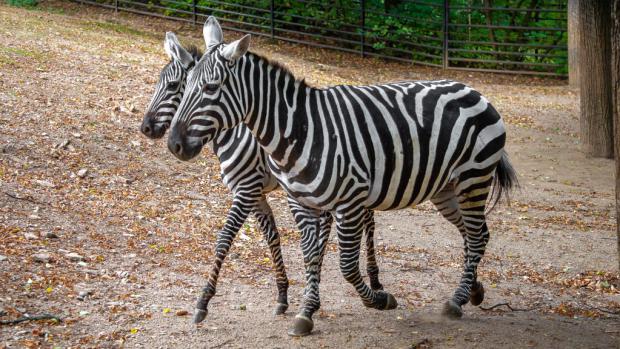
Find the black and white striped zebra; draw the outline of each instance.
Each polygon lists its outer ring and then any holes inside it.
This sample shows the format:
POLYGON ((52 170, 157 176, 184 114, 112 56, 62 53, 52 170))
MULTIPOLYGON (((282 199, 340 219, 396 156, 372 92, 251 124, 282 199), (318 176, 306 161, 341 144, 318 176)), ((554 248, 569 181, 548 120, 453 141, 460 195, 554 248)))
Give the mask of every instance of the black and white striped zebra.
MULTIPOLYGON (((288 281, 281 251, 279 236, 271 209, 264 196, 278 187, 277 182, 269 170, 266 162, 267 156, 257 143, 247 127, 241 125, 233 129, 221 132, 212 142, 212 147, 220 162, 223 181, 233 193, 234 198, 224 226, 218 234, 214 266, 209 276, 203 299, 205 312, 197 315, 204 318, 209 300, 214 295, 220 269, 234 239, 250 212, 254 212, 259 224, 260 229, 269 245, 276 273, 278 296, 275 314, 283 314, 288 306, 287 295, 288 281)), ((203 54, 193 46, 188 51, 183 48, 173 33, 167 33, 164 43, 164 48, 171 60, 162 70, 152 98, 147 109, 141 127, 142 133, 151 138, 161 138, 165 133, 179 104, 185 88, 187 74, 203 54)), ((367 238, 367 263, 368 273, 371 283, 376 290, 382 287, 379 281, 373 243, 374 221, 371 211, 367 211, 365 215, 367 238)), ((320 228, 308 244, 318 241, 321 261, 324 254, 333 218, 329 212, 324 212, 319 219, 320 228)), ((295 202, 290 202, 299 226, 307 225, 303 212, 294 210, 295 202)))
MULTIPOLYGON (((489 234, 485 219, 485 207, 493 184, 498 196, 515 183, 516 177, 504 150, 506 134, 500 115, 480 93, 461 83, 450 81, 403 82, 369 86, 339 86, 323 89, 314 88, 297 79, 285 68, 249 51, 250 35, 227 45, 223 44, 221 28, 214 18, 210 16, 204 27, 205 40, 213 50, 203 57, 188 77, 188 87, 171 125, 167 147, 180 159, 187 160, 197 155, 205 143, 213 139, 219 131, 245 123, 270 157, 269 166, 281 185, 310 216, 318 216, 319 209, 332 211, 336 219, 340 256, 340 267, 345 279, 353 285, 366 306, 381 309, 393 309, 397 302, 388 292, 371 290, 364 282, 358 269, 364 210, 401 209, 429 200, 436 205, 444 216, 458 228, 464 238, 465 260, 461 280, 452 297, 444 306, 444 315, 462 317, 462 306, 469 301, 476 305, 483 300, 483 285, 477 281, 477 267, 484 253, 489 234)), ((306 256, 318 255, 316 243, 302 246, 306 265, 307 281, 304 304, 296 318, 291 335, 307 335, 313 328, 312 315, 319 307, 317 261, 306 256)))

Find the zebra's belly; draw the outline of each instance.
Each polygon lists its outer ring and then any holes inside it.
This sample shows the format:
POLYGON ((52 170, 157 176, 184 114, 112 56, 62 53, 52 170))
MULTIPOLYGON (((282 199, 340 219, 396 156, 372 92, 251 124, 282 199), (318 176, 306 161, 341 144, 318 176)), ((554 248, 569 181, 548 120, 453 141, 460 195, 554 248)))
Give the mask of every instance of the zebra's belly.
POLYGON ((324 185, 314 186, 296 180, 296 173, 281 172, 272 174, 277 178, 279 184, 285 192, 303 206, 325 211, 331 211, 336 209, 342 204, 347 202, 347 191, 343 191, 342 188, 358 188, 357 193, 362 196, 367 194, 366 185, 361 185, 356 179, 351 176, 347 176, 341 180, 335 181, 325 180, 324 185), (344 196, 338 194, 345 194, 344 196))
POLYGON ((263 193, 266 194, 281 188, 280 187, 279 184, 276 178, 269 172, 270 173, 266 174, 263 182, 263 193))
POLYGON ((374 197, 370 195, 364 204, 366 208, 379 211, 394 210, 402 209, 415 206, 430 199, 443 188, 443 184, 436 189, 424 194, 418 191, 409 192, 405 191, 398 191, 390 192, 379 201, 374 197))
POLYGON ((370 181, 368 196, 364 204, 367 208, 375 210, 384 210, 401 209, 417 205, 432 198, 436 193, 440 192, 447 183, 453 179, 455 162, 449 164, 447 160, 442 158, 426 163, 420 164, 416 158, 398 157, 396 156, 384 163, 384 168, 376 171, 370 181))

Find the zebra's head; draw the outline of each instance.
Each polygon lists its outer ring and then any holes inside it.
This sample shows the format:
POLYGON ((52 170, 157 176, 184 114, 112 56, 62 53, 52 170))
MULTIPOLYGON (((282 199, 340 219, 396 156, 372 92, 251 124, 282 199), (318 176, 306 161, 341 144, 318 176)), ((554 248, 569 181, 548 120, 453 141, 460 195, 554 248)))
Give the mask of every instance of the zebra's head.
POLYGON ((229 129, 239 124, 247 113, 247 94, 244 98, 242 77, 238 76, 241 69, 237 69, 243 55, 247 52, 251 38, 248 34, 241 39, 224 45, 222 29, 214 16, 210 16, 205 23, 203 30, 207 51, 188 76, 187 87, 178 110, 173 119, 168 141, 168 149, 181 160, 188 160, 198 155, 204 145, 214 139, 221 130, 229 129))
POLYGON ((164 47, 165 51, 171 60, 162 70, 152 98, 149 104, 141 125, 141 131, 145 136, 155 139, 163 137, 166 130, 169 126, 182 98, 188 72, 202 55, 195 46, 190 47, 189 51, 182 47, 174 33, 167 31, 164 43, 164 47))

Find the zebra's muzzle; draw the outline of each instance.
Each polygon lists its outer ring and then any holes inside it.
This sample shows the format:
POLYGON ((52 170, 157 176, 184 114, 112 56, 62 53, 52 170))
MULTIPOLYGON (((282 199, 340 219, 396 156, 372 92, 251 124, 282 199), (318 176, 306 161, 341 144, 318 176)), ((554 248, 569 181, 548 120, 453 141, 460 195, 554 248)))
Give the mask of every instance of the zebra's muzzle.
POLYGON ((163 123, 159 123, 154 121, 155 119, 154 115, 150 113, 147 113, 144 118, 142 123, 140 129, 143 134, 149 138, 154 139, 158 139, 163 137, 169 124, 163 123))
POLYGON ((176 132, 171 132, 168 139, 168 148, 175 156, 181 160, 186 161, 190 160, 198 155, 203 147, 203 143, 199 141, 192 141, 184 137, 177 135, 176 132))

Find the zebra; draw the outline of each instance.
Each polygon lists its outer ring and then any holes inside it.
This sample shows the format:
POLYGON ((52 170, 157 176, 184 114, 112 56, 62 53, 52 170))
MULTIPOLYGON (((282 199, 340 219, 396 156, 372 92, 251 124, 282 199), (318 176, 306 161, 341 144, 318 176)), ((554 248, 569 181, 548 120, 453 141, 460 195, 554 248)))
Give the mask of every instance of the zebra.
MULTIPOLYGON (((233 202, 222 230, 218 232, 215 262, 208 278, 208 283, 204 291, 207 295, 203 300, 205 312, 199 312, 196 316, 204 318, 207 314, 207 304, 214 294, 220 270, 234 238, 251 212, 255 215, 262 233, 269 246, 276 273, 276 282, 278 290, 277 304, 274 310, 275 315, 283 314, 288 308, 287 292, 289 284, 282 256, 279 236, 271 208, 264 195, 278 188, 277 182, 267 166, 267 155, 258 144, 247 127, 241 125, 231 130, 223 131, 212 141, 212 147, 220 162, 222 179, 234 196, 233 202)), ((156 139, 163 137, 179 104, 185 88, 187 75, 202 56, 202 52, 192 45, 187 50, 181 45, 174 33, 168 32, 165 37, 164 48, 171 61, 161 71, 153 96, 148 106, 140 128, 142 133, 149 138, 156 139)), ((372 211, 367 211, 364 218, 367 243, 367 272, 373 289, 382 289, 374 249, 374 220, 372 211)), ((320 246, 319 270, 324 255, 333 217, 329 212, 322 212, 320 219, 320 227, 317 239, 320 246)), ((304 224, 303 211, 294 215, 300 225, 304 224)), ((291 201, 291 209, 296 203, 291 201)))
MULTIPOLYGON (((489 237, 485 216, 488 199, 498 199, 518 182, 504 148, 506 137, 505 127, 499 114, 481 94, 465 84, 449 80, 429 81, 413 81, 364 86, 343 85, 326 88, 314 88, 277 63, 249 51, 250 35, 224 45, 221 28, 215 17, 209 17, 202 30, 211 53, 202 57, 188 77, 188 86, 171 124, 167 147, 179 160, 188 160, 198 155, 204 144, 210 141, 222 130, 245 124, 269 157, 268 165, 282 187, 315 222, 321 210, 330 211, 335 216, 342 274, 358 293, 365 306, 378 309, 395 309, 397 301, 388 291, 370 289, 361 277, 359 263, 364 211, 402 209, 430 200, 447 220, 457 227, 464 239, 464 267, 459 284, 452 296, 444 305, 443 314, 457 319, 463 315, 462 306, 469 302, 478 306, 484 299, 484 288, 477 278, 477 267, 484 253, 489 237)), ((293 337, 310 334, 314 326, 312 315, 320 306, 316 260, 318 244, 302 244, 307 280, 304 301, 289 332, 293 337)), ((312 231, 302 231, 302 242, 312 231)), ((203 306, 199 300, 197 310, 203 306)))

